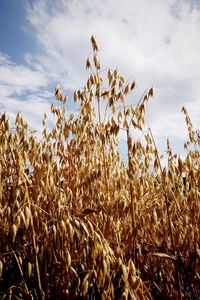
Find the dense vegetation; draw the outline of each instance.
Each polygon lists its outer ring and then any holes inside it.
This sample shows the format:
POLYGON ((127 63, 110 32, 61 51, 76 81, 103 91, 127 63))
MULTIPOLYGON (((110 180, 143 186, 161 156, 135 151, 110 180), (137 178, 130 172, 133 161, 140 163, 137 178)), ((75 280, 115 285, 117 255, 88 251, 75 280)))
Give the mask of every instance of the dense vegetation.
POLYGON ((74 91, 74 101, 79 103, 79 112, 69 116, 66 110, 67 97, 63 95, 60 85, 56 86, 55 93, 58 105, 52 104, 51 109, 56 118, 53 128, 47 128, 45 114, 43 121, 43 136, 42 141, 30 130, 25 120, 19 113, 16 117, 15 129, 11 128, 6 114, 0 114, 0 299, 200 299, 200 236, 199 232, 200 216, 200 157, 199 153, 200 137, 199 131, 194 130, 186 109, 183 107, 189 134, 189 138, 185 145, 188 154, 184 160, 172 152, 169 141, 167 143, 167 167, 163 167, 151 129, 143 131, 146 104, 153 95, 153 87, 147 90, 136 105, 127 105, 125 98, 136 89, 135 81, 127 82, 118 70, 101 71, 98 55, 98 45, 92 36, 93 58, 86 61, 86 67, 90 72, 85 88, 74 91), (119 135, 122 130, 126 133, 128 162, 121 160, 119 148, 119 135), (134 137, 134 132, 139 130, 143 133, 144 141, 138 140, 134 137))

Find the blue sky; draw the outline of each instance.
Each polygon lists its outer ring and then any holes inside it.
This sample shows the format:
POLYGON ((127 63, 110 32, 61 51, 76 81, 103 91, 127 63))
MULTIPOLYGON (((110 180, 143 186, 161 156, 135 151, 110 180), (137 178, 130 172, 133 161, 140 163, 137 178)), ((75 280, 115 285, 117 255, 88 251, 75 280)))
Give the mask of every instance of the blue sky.
POLYGON ((34 47, 34 40, 32 35, 25 30, 26 26, 26 12, 23 3, 26 3, 19 0, 10 0, 12 1, 6 0, 1 0, 0 5, 0 28, 1 52, 5 53, 11 56, 13 60, 17 63, 22 63, 24 60, 24 53, 26 52, 33 51, 34 47))
MULTIPOLYGON (((200 55, 200 0, 123 0, 123 6, 121 0, 104 0, 100 1, 78 0, 0 0, 0 111, 6 110, 12 121, 18 111, 21 111, 33 129, 40 130, 42 114, 49 111, 50 104, 54 101, 54 87, 58 81, 67 94, 71 95, 74 89, 82 87, 87 77, 85 69, 85 60, 91 53, 89 41, 91 35, 94 34, 100 47, 100 56, 103 68, 118 68, 128 80, 137 79, 137 90, 128 103, 135 103, 146 88, 153 85, 155 89, 155 96, 148 105, 148 121, 151 127, 158 145, 162 153, 166 148, 166 139, 170 138, 174 150, 183 155, 183 144, 187 138, 184 117, 181 111, 183 105, 187 107, 196 129, 199 125, 200 115, 200 55)), ((69 113, 74 110, 73 102, 69 99, 68 108, 69 113)), ((123 135, 121 135, 122 149, 123 147, 123 135)))

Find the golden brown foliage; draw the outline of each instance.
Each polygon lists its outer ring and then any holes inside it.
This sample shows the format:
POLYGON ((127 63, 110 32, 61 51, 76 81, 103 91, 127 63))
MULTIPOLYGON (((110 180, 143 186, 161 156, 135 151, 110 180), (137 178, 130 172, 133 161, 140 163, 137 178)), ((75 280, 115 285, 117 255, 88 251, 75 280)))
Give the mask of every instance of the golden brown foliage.
POLYGON ((134 130, 142 130, 145 120, 145 108, 147 102, 154 92, 152 87, 144 93, 137 105, 126 106, 126 96, 134 91, 136 87, 135 81, 127 83, 118 70, 107 70, 107 79, 102 76, 96 40, 92 36, 93 60, 87 59, 85 67, 91 71, 84 89, 74 91, 74 101, 80 101, 79 113, 67 116, 65 105, 67 98, 58 84, 54 94, 60 103, 57 107, 52 103, 51 110, 56 117, 55 125, 51 130, 46 127, 46 114, 43 120, 43 140, 38 140, 21 115, 17 114, 15 130, 11 129, 6 115, 1 113, 0 120, 0 296, 3 300, 10 295, 11 299, 76 299, 128 299, 194 299, 199 297, 200 263, 200 237, 199 233, 200 215, 199 197, 200 193, 200 158, 199 154, 200 136, 198 131, 194 131, 187 110, 183 108, 189 132, 189 141, 185 144, 189 150, 185 160, 172 153, 170 143, 167 144, 168 164, 167 168, 162 167, 151 129, 145 133, 145 143, 134 139, 134 130), (118 137, 121 130, 127 133, 127 143, 128 163, 123 162, 120 157, 118 137))

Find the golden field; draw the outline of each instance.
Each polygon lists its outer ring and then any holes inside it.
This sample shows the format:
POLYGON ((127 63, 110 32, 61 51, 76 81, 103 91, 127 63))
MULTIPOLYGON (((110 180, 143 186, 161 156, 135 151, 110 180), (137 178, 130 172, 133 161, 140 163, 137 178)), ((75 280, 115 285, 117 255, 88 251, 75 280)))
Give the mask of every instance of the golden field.
POLYGON ((43 120, 43 138, 39 139, 19 113, 16 117, 15 127, 12 129, 6 114, 0 114, 0 295, 0 299, 200 299, 200 157, 199 153, 200 139, 200 132, 193 129, 192 123, 186 109, 182 109, 185 116, 188 132, 188 140, 185 144, 187 154, 184 160, 172 152, 170 142, 167 140, 166 168, 162 163, 151 128, 144 131, 146 105, 154 93, 152 86, 146 91, 136 105, 126 105, 126 98, 135 91, 136 86, 135 81, 128 83, 118 70, 102 71, 98 55, 98 45, 92 36, 93 57, 85 62, 90 73, 83 89, 74 91, 74 100, 80 106, 77 113, 69 115, 67 111, 67 97, 63 95, 61 88, 58 84, 55 90, 57 105, 52 104, 51 110, 56 119, 54 126, 49 130, 45 113, 43 120), (127 163, 122 160, 119 149, 119 135, 122 130, 126 133, 127 163), (134 130, 143 133, 144 142, 134 138, 134 130))

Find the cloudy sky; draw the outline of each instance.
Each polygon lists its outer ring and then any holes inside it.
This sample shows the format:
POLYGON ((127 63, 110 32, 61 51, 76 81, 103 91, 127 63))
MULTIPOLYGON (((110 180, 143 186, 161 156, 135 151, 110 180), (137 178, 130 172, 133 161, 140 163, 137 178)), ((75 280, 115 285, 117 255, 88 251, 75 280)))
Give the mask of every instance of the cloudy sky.
MULTIPOLYGON (((150 100, 147 107, 148 115, 148 122, 151 127, 160 150, 162 153, 166 148, 166 139, 170 138, 174 151, 183 154, 183 145, 187 137, 186 127, 181 108, 186 107, 193 121, 194 127, 198 129, 200 116, 200 0, 78 0, 0 0, 0 112, 7 111, 11 119, 20 111, 33 129, 39 130, 41 126, 41 118, 44 112, 48 112, 50 105, 54 100, 54 87, 59 82, 70 99, 74 89, 81 88, 87 78, 87 74, 85 70, 85 59, 92 54, 89 40, 93 33, 99 45, 102 68, 118 68, 123 76, 129 80, 136 79, 137 85, 137 91, 130 100, 135 104, 145 89, 153 85, 155 90, 155 97, 150 100)), ((73 110, 73 103, 69 98, 68 107, 69 112, 73 110)))

